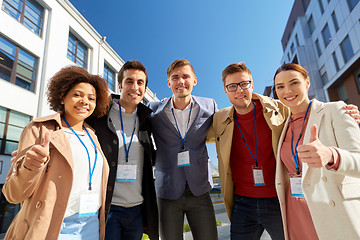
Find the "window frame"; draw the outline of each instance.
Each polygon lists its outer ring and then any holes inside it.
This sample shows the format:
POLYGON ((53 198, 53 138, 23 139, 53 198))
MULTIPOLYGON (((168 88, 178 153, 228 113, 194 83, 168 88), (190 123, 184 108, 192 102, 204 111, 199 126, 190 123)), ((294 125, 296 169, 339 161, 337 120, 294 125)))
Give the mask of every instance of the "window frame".
POLYGON ((325 48, 329 45, 332 39, 331 37, 331 33, 329 27, 330 26, 326 23, 321 32, 321 33, 323 40, 325 48), (330 36, 326 36, 327 32, 329 35, 330 36))
POLYGON ((339 46, 340 46, 341 51, 345 65, 354 55, 355 54, 350 40, 349 35, 346 35, 344 39, 341 42, 339 46), (351 49, 352 53, 352 55, 351 56, 347 56, 346 52, 347 53, 346 49, 344 49, 344 44, 347 40, 348 41, 350 45, 349 45, 351 49))
POLYGON ((106 61, 104 64, 104 78, 106 81, 109 89, 115 92, 116 88, 116 72, 106 61), (108 75, 109 70, 112 74, 113 72, 113 83, 110 83, 108 78, 109 74, 108 75), (113 86, 113 89, 109 87, 112 86, 113 86))
POLYGON ((21 11, 19 10, 14 6, 7 0, 3 0, 2 6, 2 10, 14 18, 31 31, 41 37, 42 36, 43 28, 44 16, 45 8, 40 4, 36 1, 30 0, 20 0, 22 3, 21 7, 21 11), (39 16, 39 24, 34 22, 33 20, 29 18, 27 14, 26 7, 28 7, 34 13, 39 16), (41 14, 37 13, 31 6, 27 4, 28 2, 32 5, 37 4, 42 9, 38 9, 36 10, 40 10, 41 14), (36 26, 36 29, 31 28, 27 23, 26 25, 26 20, 30 22, 35 26, 36 26), (10 12, 11 10, 16 12, 19 14, 18 18, 15 16, 10 12), (7 10, 7 6, 4 5, 5 2, 11 9, 7 10))
POLYGON ((87 69, 89 52, 89 49, 87 45, 82 42, 84 41, 81 40, 74 34, 70 31, 69 32, 68 40, 67 53, 67 58, 72 61, 79 66, 84 68, 87 69), (81 52, 78 50, 82 48, 80 47, 83 47, 85 51, 84 50, 84 55, 85 59, 83 60, 80 58, 78 53, 81 52), (69 47, 70 41, 71 38, 74 42, 75 48, 75 52, 72 52, 71 48, 70 50, 69 47), (69 57, 69 53, 73 56, 74 60, 70 58, 69 57), (79 62, 83 64, 84 65, 79 64, 79 62))
POLYGON ((15 55, 13 55, 0 47, 0 53, 4 54, 5 56, 9 56, 13 58, 13 65, 11 69, 10 67, 0 63, 0 69, 5 69, 5 70, 10 72, 10 79, 8 80, 0 77, 0 79, 7 81, 13 84, 23 88, 32 92, 35 92, 36 87, 37 83, 38 67, 38 57, 34 55, 26 50, 13 43, 13 42, 1 35, 0 34, 0 38, 3 39, 6 43, 15 48, 15 55), (32 74, 32 79, 30 79, 26 76, 22 75, 18 70, 19 65, 22 66, 19 62, 33 69, 32 74), (34 58, 34 65, 32 66, 21 60, 19 57, 22 52, 26 53, 34 58), (30 83, 29 85, 29 89, 26 88, 22 85, 17 82, 18 78, 18 74, 20 76, 19 80, 24 80, 30 83))
POLYGON ((9 142, 16 143, 18 144, 20 139, 20 135, 18 140, 9 139, 7 138, 8 130, 9 126, 17 127, 23 129, 20 131, 24 131, 23 130, 28 123, 31 122, 32 118, 32 116, 25 114, 11 109, 5 108, 7 107, 0 106, 0 109, 4 109, 6 111, 5 116, 5 120, 3 123, 0 117, 0 124, 4 124, 3 135, 4 136, 0 137, 0 154, 5 155, 9 155, 12 153, 10 152, 7 153, 5 152, 6 148, 6 143, 9 142), (10 114, 13 112, 17 114, 20 114, 26 117, 29 117, 29 121, 23 126, 12 124, 9 123, 10 119, 10 114))

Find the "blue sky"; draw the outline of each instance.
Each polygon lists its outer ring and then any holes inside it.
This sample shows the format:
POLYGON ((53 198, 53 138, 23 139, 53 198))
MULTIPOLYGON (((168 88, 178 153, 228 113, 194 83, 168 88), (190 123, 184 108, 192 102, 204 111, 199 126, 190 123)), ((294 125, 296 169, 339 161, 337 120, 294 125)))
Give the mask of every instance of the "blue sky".
MULTIPOLYGON (((159 99, 171 96, 171 92, 166 83, 166 69, 175 60, 179 58, 187 58, 194 67, 198 82, 193 91, 194 95, 214 98, 220 109, 231 105, 224 92, 221 77, 222 70, 231 63, 244 61, 252 72, 254 83, 254 92, 262 94, 266 86, 272 85, 272 78, 274 73, 279 66, 282 55, 281 38, 293 4, 295 0, 216 0, 185 0, 181 1, 161 0, 133 0, 129 1, 115 0, 100 1, 88 0, 69 0, 102 36, 107 36, 106 40, 119 55, 125 60, 139 60, 147 67, 149 78, 149 86, 159 99)), ((209 150, 212 164, 216 165, 216 154, 212 145, 209 150)))

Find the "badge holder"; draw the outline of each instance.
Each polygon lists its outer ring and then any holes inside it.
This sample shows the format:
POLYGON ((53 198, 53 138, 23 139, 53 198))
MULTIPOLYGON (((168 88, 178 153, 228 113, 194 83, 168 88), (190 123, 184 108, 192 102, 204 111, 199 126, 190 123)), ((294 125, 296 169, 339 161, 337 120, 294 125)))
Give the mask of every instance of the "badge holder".
POLYGON ((190 158, 189 151, 181 151, 183 152, 179 152, 177 156, 177 166, 180 167, 189 166, 190 164, 190 158))
POLYGON ((96 215, 98 210, 99 202, 99 195, 95 193, 89 193, 85 194, 81 194, 80 197, 79 217, 91 216, 96 215))
POLYGON ((137 171, 137 165, 118 165, 117 172, 117 174, 116 181, 125 182, 132 181, 136 181, 137 171))
POLYGON ((255 186, 263 186, 265 185, 264 181, 263 172, 262 166, 258 166, 254 165, 252 167, 253 175, 255 186))
POLYGON ((292 197, 304 197, 304 195, 302 189, 302 176, 301 172, 300 174, 295 173, 291 173, 289 174, 290 178, 290 182, 291 192, 292 197))

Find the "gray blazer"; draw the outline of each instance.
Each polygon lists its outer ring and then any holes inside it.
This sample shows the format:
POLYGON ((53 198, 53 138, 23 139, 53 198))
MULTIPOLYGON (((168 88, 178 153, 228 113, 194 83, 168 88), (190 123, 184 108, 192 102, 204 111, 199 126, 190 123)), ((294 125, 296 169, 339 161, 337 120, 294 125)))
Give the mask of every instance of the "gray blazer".
POLYGON ((200 97, 192 96, 193 101, 197 103, 200 107, 199 111, 194 121, 188 130, 185 145, 185 150, 189 150, 190 154, 190 166, 177 167, 177 155, 180 151, 182 146, 180 137, 176 127, 174 127, 165 113, 164 108, 171 99, 169 98, 163 102, 150 102, 149 106, 153 111, 150 117, 154 139, 156 144, 155 179, 155 185, 157 197, 161 198, 174 200, 180 198, 184 191, 187 183, 191 191, 195 196, 199 196, 208 192, 211 188, 212 178, 210 170, 210 165, 206 145, 206 138, 207 132, 212 122, 213 115, 217 109, 217 105, 213 99, 200 97))

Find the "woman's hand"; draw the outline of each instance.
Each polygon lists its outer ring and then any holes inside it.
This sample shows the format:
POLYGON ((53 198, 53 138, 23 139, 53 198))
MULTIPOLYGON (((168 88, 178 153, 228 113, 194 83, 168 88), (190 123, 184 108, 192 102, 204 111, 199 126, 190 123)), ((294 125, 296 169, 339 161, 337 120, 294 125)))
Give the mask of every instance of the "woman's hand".
POLYGON ((317 135, 317 128, 315 124, 311 126, 311 130, 310 143, 308 144, 302 145, 297 147, 298 155, 299 159, 304 163, 307 163, 309 167, 320 168, 327 165, 328 164, 332 164, 334 160, 333 159, 332 150, 331 152, 330 148, 322 144, 317 135))
POLYGON ((41 145, 34 145, 26 152, 24 161, 23 166, 27 169, 33 171, 33 170, 37 170, 44 166, 49 159, 49 146, 51 139, 51 132, 46 132, 44 138, 44 143, 41 145))

